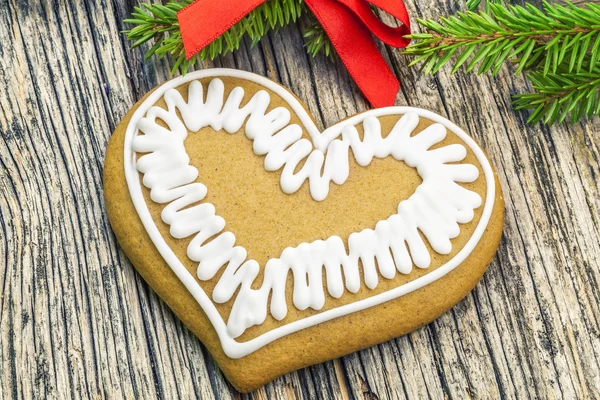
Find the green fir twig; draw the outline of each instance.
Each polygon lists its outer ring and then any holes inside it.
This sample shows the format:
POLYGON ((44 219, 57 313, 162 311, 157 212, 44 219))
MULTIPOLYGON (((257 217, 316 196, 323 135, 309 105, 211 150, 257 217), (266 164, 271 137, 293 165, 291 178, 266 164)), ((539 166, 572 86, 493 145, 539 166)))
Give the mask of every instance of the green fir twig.
POLYGON ((404 54, 418 56, 410 65, 424 63, 424 74, 434 73, 454 59, 453 74, 464 64, 468 73, 477 68, 478 75, 489 71, 496 75, 507 60, 518 62, 517 75, 526 69, 542 66, 544 74, 556 73, 559 66, 564 62, 568 64, 568 72, 580 72, 585 59, 589 56, 588 63, 590 72, 598 64, 600 52, 600 4, 588 3, 581 8, 566 2, 566 6, 552 5, 544 0, 543 11, 530 4, 523 6, 506 6, 499 4, 490 4, 491 13, 460 12, 455 16, 441 18, 439 23, 431 19, 417 21, 429 32, 409 35, 415 42, 408 47, 404 54))
POLYGON ((572 121, 578 121, 584 116, 591 118, 596 115, 600 115, 600 67, 589 72, 571 73, 564 71, 544 75, 542 71, 531 72, 527 75, 533 85, 534 93, 521 94, 515 95, 514 109, 534 109, 528 120, 529 123, 537 123, 541 121, 547 124, 562 123, 569 114, 572 121))
POLYGON ((421 64, 425 74, 435 73, 448 64, 454 64, 450 73, 455 74, 462 66, 466 66, 466 71, 481 74, 491 71, 492 75, 496 75, 507 61, 515 63, 517 75, 527 70, 527 77, 533 84, 534 92, 515 96, 514 105, 515 109, 533 109, 528 121, 532 123, 543 122, 550 125, 564 120, 569 114, 573 123, 586 116, 590 118, 600 113, 600 4, 587 3, 579 7, 567 2, 566 5, 552 5, 544 0, 542 11, 530 4, 522 6, 509 6, 488 3, 489 11, 458 13, 454 16, 440 18, 439 22, 430 19, 418 21, 428 32, 409 35, 414 41, 403 54, 417 56, 409 65, 421 64))

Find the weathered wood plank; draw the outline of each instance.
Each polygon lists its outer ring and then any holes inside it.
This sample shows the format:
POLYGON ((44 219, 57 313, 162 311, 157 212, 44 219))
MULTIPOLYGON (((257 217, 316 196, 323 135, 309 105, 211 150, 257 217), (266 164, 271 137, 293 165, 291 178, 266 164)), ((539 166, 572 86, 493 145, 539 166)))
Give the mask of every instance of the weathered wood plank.
MULTIPOLYGON (((130 106, 150 89, 169 78, 165 62, 143 62, 143 49, 131 50, 119 30, 136 1, 85 0, 78 2, 0 0, 0 266, 0 398, 68 397, 75 398, 311 398, 361 399, 366 398, 600 398, 600 291, 598 287, 600 268, 600 121, 549 128, 525 125, 526 114, 510 110, 510 95, 529 90, 526 81, 506 65, 497 78, 440 72, 436 77, 422 77, 397 50, 382 48, 404 85, 396 103, 426 108, 447 116, 471 133, 484 147, 497 169, 506 197, 506 226, 501 247, 483 280, 466 299, 437 321, 405 337, 329 362, 286 375, 249 396, 241 396, 232 389, 200 343, 190 334, 133 270, 116 243, 104 213, 102 186, 103 156, 111 132, 130 106)), ((269 35, 253 49, 247 41, 239 52, 204 64, 249 70, 269 77, 292 89, 306 104, 322 128, 368 107, 339 61, 333 65, 322 57, 311 58, 304 52, 301 32, 304 22, 269 35)), ((412 16, 433 17, 455 11, 460 3, 407 1, 412 16)))

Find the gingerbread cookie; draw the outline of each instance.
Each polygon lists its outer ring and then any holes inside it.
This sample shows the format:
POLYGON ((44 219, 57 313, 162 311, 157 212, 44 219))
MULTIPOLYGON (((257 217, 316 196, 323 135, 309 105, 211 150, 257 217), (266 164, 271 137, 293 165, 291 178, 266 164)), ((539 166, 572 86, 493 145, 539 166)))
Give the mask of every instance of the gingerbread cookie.
POLYGON ((201 339, 235 388, 248 392, 286 372, 340 356, 405 334, 434 320, 464 297, 479 282, 499 243, 503 224, 503 199, 492 166, 473 139, 449 121, 429 111, 407 107, 392 107, 372 110, 347 119, 321 132, 299 100, 283 87, 263 77, 237 70, 217 69, 191 73, 161 85, 135 105, 115 131, 107 151, 104 180, 107 211, 118 240, 136 269, 193 333, 201 339))

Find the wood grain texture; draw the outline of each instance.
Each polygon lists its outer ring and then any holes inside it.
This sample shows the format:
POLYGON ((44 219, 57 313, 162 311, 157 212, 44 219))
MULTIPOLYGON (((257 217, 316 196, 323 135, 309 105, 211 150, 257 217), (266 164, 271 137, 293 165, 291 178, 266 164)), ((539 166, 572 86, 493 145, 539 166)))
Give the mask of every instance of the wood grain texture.
MULTIPOLYGON (((199 341, 188 332, 134 271, 116 243, 105 216, 101 180, 104 154, 111 132, 130 106, 150 89, 169 78, 167 65, 157 61, 143 62, 143 49, 132 51, 120 31, 136 0, 0 0, 0 398, 216 398, 292 399, 555 398, 600 398, 600 123, 597 119, 586 123, 551 127, 525 125, 527 114, 510 110, 511 94, 528 91, 528 84, 507 65, 497 77, 457 74, 451 77, 447 68, 434 77, 424 77, 396 50, 381 47, 403 84, 396 104, 424 107, 449 118, 477 138, 497 168, 506 199, 506 224, 501 247, 483 280, 467 298, 435 322, 405 337, 333 361, 288 374, 250 395, 240 396, 230 387, 199 341)), ((292 89, 308 106, 322 128, 368 107, 341 64, 305 55, 301 31, 306 21, 302 22, 270 35, 253 49, 247 41, 239 51, 204 65, 237 68, 262 74, 292 89)), ((448 14, 463 6, 450 1, 406 1, 412 17, 448 14)))

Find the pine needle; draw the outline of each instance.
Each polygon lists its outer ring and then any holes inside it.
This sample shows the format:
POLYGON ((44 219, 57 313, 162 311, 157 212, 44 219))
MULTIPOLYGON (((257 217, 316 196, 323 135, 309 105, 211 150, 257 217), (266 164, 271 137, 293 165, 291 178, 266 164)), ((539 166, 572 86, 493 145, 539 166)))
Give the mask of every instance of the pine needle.
POLYGON ((304 37, 306 40, 305 47, 307 51, 313 58, 322 53, 333 62, 335 62, 336 57, 336 52, 322 26, 315 21, 313 24, 305 30, 304 37))

